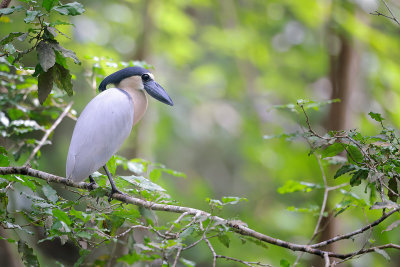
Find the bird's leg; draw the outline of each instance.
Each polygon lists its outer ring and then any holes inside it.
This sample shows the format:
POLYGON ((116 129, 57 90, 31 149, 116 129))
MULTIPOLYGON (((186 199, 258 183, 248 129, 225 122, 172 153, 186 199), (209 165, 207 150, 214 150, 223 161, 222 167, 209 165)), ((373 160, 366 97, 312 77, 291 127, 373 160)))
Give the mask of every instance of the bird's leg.
POLYGON ((111 196, 115 193, 124 194, 119 190, 117 189, 114 182, 108 169, 107 165, 104 165, 103 167, 107 175, 110 182, 111 187, 112 189, 109 197, 109 201, 111 201, 111 196))
POLYGON ((92 176, 93 175, 89 175, 89 179, 90 183, 89 185, 91 190, 93 190, 93 186, 96 185, 97 185, 97 184, 92 176))

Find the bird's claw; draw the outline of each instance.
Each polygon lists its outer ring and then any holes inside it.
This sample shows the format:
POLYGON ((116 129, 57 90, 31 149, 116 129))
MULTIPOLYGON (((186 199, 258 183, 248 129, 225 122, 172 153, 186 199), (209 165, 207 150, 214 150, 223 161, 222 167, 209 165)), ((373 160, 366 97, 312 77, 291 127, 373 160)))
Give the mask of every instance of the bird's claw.
POLYGON ((114 193, 123 194, 125 194, 116 188, 112 187, 112 188, 109 195, 108 202, 111 202, 112 197, 114 193))
POLYGON ((89 182, 89 190, 94 190, 94 186, 97 185, 97 184, 91 175, 89 177, 90 184, 89 182))

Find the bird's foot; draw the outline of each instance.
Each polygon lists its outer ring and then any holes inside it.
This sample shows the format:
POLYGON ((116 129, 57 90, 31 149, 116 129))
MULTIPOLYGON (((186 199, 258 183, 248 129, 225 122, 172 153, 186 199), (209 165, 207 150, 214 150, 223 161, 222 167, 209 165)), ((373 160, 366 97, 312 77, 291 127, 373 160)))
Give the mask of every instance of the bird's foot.
POLYGON ((89 190, 94 190, 94 186, 97 186, 97 184, 91 175, 89 177, 90 184, 89 182, 89 190))
POLYGON ((112 197, 114 193, 123 194, 125 194, 119 190, 114 186, 112 186, 111 191, 109 195, 108 201, 111 202, 112 197))

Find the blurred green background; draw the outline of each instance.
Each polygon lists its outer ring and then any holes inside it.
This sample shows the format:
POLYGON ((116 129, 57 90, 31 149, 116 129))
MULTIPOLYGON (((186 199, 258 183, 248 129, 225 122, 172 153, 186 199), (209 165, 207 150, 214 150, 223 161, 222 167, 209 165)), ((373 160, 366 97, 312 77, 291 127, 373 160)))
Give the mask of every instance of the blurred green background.
MULTIPOLYGON (((317 217, 313 213, 288 211, 287 207, 307 208, 321 205, 323 190, 306 193, 280 194, 276 190, 289 180, 322 184, 321 172, 315 158, 308 155, 308 145, 301 140, 289 141, 278 139, 265 140, 263 136, 299 131, 303 118, 292 113, 274 109, 273 105, 293 103, 298 99, 311 99, 317 101, 340 98, 341 102, 310 113, 310 121, 317 132, 356 128, 368 134, 378 133, 378 126, 366 117, 369 111, 380 112, 397 129, 400 124, 400 26, 388 19, 368 14, 377 10, 387 14, 384 4, 376 0, 279 0, 224 1, 196 0, 141 1, 137 0, 98 1, 81 1, 87 9, 85 13, 72 19, 76 27, 64 26, 57 27, 71 38, 57 37, 63 46, 76 52, 84 65, 71 67, 76 78, 74 82, 75 95, 66 101, 74 100, 78 115, 89 100, 96 94, 91 77, 93 57, 102 57, 116 61, 143 60, 154 66, 155 78, 168 92, 176 105, 172 108, 151 99, 148 111, 124 145, 120 154, 128 158, 138 157, 162 163, 168 167, 186 173, 187 179, 164 176, 159 182, 181 205, 208 210, 207 197, 219 199, 223 196, 247 197, 248 201, 225 209, 218 214, 227 218, 241 219, 254 229, 271 236, 296 243, 307 243, 313 232, 317 217)), ((288 250, 273 246, 265 249, 248 242, 243 245, 239 239, 232 236, 230 249, 216 243, 217 253, 252 261, 260 261, 279 266, 281 259, 288 259, 292 264, 297 255, 288 250)), ((42 148, 41 169, 64 177, 67 151, 75 122, 66 118, 55 132, 52 145, 42 148)), ((330 223, 328 237, 357 229, 366 223, 364 213, 350 209, 330 223)), ((372 236, 364 235, 354 241, 343 241, 335 249, 339 252, 348 252, 358 248, 367 239, 372 238, 380 242, 400 242, 400 229, 382 233, 383 226, 377 228, 372 236)), ((351 261, 347 266, 398 266, 400 256, 393 251, 388 251, 393 261, 387 262, 380 254, 370 254, 351 261)), ((212 256, 205 244, 184 252, 182 256, 197 262, 199 266, 209 266, 212 256)), ((26 26, 16 15, 11 23, 2 24, 0 31, 1 35, 26 26)), ((329 185, 344 183, 332 179, 333 170, 327 166, 329 185)), ((344 197, 334 193, 330 202, 331 208, 344 197)), ((365 210, 369 221, 379 217, 379 213, 365 210)), ((310 266, 313 258, 305 254, 302 266, 310 266)), ((389 1, 393 11, 399 15, 398 1, 389 1)), ((361 186, 353 190, 362 198, 366 198, 361 186)), ((219 265, 232 266, 232 262, 218 261, 219 265)), ((107 75, 117 70, 110 65, 107 69, 107 75)), ((29 56, 24 65, 29 66, 29 56)))

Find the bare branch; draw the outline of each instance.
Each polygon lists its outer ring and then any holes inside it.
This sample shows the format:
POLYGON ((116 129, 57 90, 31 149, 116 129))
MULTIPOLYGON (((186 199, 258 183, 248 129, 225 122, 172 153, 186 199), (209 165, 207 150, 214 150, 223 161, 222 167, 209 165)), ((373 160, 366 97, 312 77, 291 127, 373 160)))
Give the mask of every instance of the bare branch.
POLYGON ((181 250, 182 252, 182 247, 179 247, 177 251, 177 253, 174 261, 172 267, 176 267, 178 260, 180 256, 181 250))
MULTIPOLYGON (((202 216, 206 216, 215 222, 223 224, 229 227, 238 234, 251 237, 267 243, 289 249, 293 251, 300 251, 324 257, 327 256, 342 259, 371 252, 375 249, 381 249, 392 248, 400 250, 400 246, 395 244, 388 244, 346 254, 342 254, 320 250, 316 248, 341 240, 348 238, 363 232, 377 225, 393 214, 400 210, 400 207, 385 214, 381 218, 366 226, 353 232, 343 235, 312 245, 304 245, 296 244, 281 240, 261 233, 249 228, 243 224, 238 224, 237 221, 230 221, 201 210, 188 207, 155 203, 124 194, 113 193, 112 198, 123 203, 131 204, 156 211, 161 211, 177 213, 186 213, 195 217, 202 216)), ((89 191, 98 188, 98 185, 93 185, 83 182, 77 182, 58 176, 31 168, 26 165, 21 167, 0 167, 0 175, 19 174, 38 178, 49 182, 53 182, 76 188, 84 189, 89 191)))
POLYGON ((327 253, 324 254, 325 267, 330 267, 330 261, 329 257, 327 253))
POLYGON ((395 22, 399 25, 400 25, 400 23, 385 0, 381 0, 384 4, 391 15, 391 16, 386 15, 380 12, 376 11, 372 13, 370 13, 371 15, 382 16, 389 19, 394 21, 395 22))
POLYGON ((394 213, 399 212, 400 208, 400 207, 397 208, 383 215, 382 217, 375 221, 370 224, 369 224, 362 228, 347 234, 337 236, 328 240, 315 244, 314 244, 309 247, 314 248, 325 246, 331 243, 332 243, 336 242, 340 240, 347 239, 353 236, 364 232, 374 227, 379 224, 394 213))
POLYGON ((73 104, 73 101, 71 101, 57 119, 50 128, 46 130, 44 135, 38 144, 33 150, 29 157, 28 158, 25 163, 25 165, 29 163, 40 149, 44 144, 50 135, 61 122, 63 119, 69 112, 73 104))

